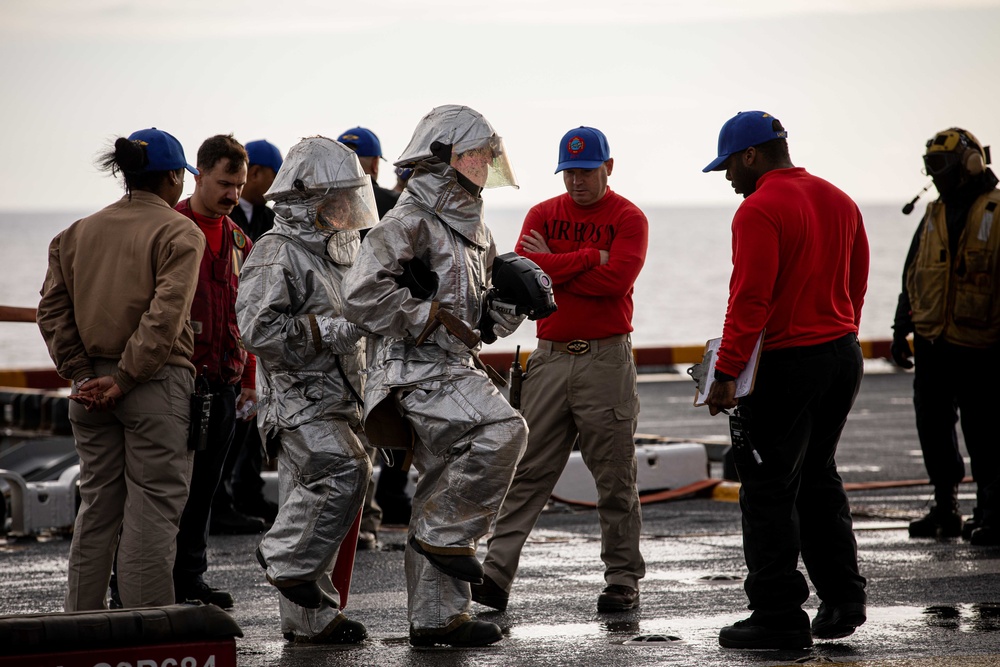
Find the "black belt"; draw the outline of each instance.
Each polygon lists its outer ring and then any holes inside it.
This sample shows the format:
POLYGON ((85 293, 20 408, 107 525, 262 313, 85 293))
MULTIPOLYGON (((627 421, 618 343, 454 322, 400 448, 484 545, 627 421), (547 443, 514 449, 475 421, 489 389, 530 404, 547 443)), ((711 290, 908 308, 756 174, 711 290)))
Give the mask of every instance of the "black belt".
POLYGON ((585 354, 589 352, 597 352, 604 348, 629 341, 629 334, 621 334, 605 338, 587 340, 577 339, 566 342, 552 341, 542 339, 538 339, 538 349, 546 351, 552 351, 576 355, 585 354))

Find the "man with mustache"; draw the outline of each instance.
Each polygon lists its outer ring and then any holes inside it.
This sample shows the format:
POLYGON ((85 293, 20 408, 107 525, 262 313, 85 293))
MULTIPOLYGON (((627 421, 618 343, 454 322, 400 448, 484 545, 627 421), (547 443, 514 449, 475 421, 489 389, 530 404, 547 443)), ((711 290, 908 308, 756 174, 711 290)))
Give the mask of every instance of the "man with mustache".
POLYGON ((216 135, 204 141, 198 151, 197 160, 200 170, 192 196, 176 205, 176 210, 193 220, 207 239, 191 314, 195 343, 192 361, 200 377, 204 368, 213 397, 210 416, 207 448, 195 454, 189 497, 183 513, 177 538, 177 554, 173 572, 176 601, 195 599, 225 608, 233 607, 233 598, 228 592, 210 587, 202 578, 207 569, 207 546, 211 505, 234 434, 237 411, 248 401, 256 402, 255 379, 255 358, 244 350, 238 329, 235 309, 239 272, 252 247, 251 241, 229 215, 238 204, 243 187, 247 183, 248 157, 243 146, 230 135, 216 135))

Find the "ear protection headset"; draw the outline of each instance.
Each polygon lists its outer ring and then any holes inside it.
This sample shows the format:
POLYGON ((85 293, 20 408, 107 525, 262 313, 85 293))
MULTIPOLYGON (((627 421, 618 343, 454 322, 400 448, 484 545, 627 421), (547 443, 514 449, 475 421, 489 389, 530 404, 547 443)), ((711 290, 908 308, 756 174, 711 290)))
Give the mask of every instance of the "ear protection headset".
MULTIPOLYGON (((932 177, 946 173, 958 165, 967 177, 975 177, 983 173, 991 162, 990 147, 984 146, 969 132, 960 128, 954 127, 937 134, 927 142, 924 158, 926 173, 932 177)), ((903 207, 902 212, 907 215, 912 212, 918 199, 933 185, 933 181, 925 186, 912 200, 903 207)))
POLYGON ((966 173, 972 176, 976 176, 984 172, 988 161, 981 143, 970 133, 964 130, 958 130, 964 141, 965 149, 961 157, 961 164, 966 173))
POLYGON ((969 132, 963 129, 955 127, 938 133, 938 134, 926 143, 927 150, 924 159, 936 157, 935 154, 954 153, 958 155, 958 163, 966 174, 970 176, 977 176, 985 171, 986 165, 990 163, 988 147, 984 148, 980 142, 969 132))

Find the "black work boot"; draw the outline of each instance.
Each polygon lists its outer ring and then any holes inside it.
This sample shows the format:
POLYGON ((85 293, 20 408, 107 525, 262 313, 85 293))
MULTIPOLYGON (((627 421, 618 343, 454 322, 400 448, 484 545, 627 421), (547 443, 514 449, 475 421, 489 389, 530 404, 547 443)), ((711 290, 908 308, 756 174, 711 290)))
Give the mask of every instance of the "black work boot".
POLYGON ((972 545, 979 546, 996 546, 1000 545, 1000 529, 993 525, 987 523, 983 523, 972 531, 970 535, 970 541, 972 545))
POLYGON ((962 539, 968 542, 971 538, 971 535, 974 530, 982 525, 982 517, 980 509, 978 507, 974 507, 972 517, 964 522, 962 529, 962 539))
POLYGON ((472 601, 473 601, 501 612, 506 610, 509 598, 509 594, 493 580, 489 576, 484 574, 482 584, 471 584, 472 601))
MULTIPOLYGON (((281 595, 295 604, 308 609, 319 609, 325 605, 334 608, 338 608, 338 602, 326 591, 321 588, 316 581, 283 581, 277 582, 267 576, 268 582, 275 586, 281 595)), ((268 566, 259 546, 255 551, 256 560, 266 572, 268 566)))
POLYGON ((725 648, 748 649, 801 649, 810 647, 813 643, 809 626, 790 626, 781 624, 765 625, 759 624, 751 617, 722 628, 719 634, 719 644, 725 648))
POLYGON ((293 631, 282 634, 287 641, 301 643, 350 645, 362 643, 367 637, 367 630, 362 623, 347 618, 343 613, 339 613, 334 620, 319 634, 311 637, 296 635, 293 631))
POLYGON ((212 604, 224 609, 231 609, 234 605, 234 600, 231 594, 227 591, 214 588, 208 585, 200 575, 194 578, 174 579, 175 601, 181 603, 192 600, 197 600, 205 604, 212 604))
POLYGON ((958 507, 958 485, 951 487, 935 489, 935 503, 927 515, 910 523, 909 528, 910 537, 952 538, 962 536, 963 518, 958 507))
POLYGON ((416 552, 422 555, 437 569, 443 573, 454 578, 474 584, 481 584, 483 580, 483 570, 481 565, 474 556, 453 555, 437 554, 423 548, 414 536, 409 539, 409 546, 416 552))
POLYGON ((474 647, 490 645, 502 639, 502 631, 496 624, 475 620, 465 620, 452 629, 443 628, 425 629, 410 629, 409 641, 412 646, 423 647, 428 647, 436 645, 445 645, 459 647, 474 647))
POLYGON ((834 639, 846 637, 852 634, 857 627, 865 623, 867 619, 865 603, 848 602, 829 605, 822 601, 816 616, 811 625, 811 632, 814 637, 822 639, 834 639))
POLYGON ((639 606, 640 595, 638 589, 623 585, 607 585, 598 598, 597 607, 598 612, 617 612, 630 610, 639 606))

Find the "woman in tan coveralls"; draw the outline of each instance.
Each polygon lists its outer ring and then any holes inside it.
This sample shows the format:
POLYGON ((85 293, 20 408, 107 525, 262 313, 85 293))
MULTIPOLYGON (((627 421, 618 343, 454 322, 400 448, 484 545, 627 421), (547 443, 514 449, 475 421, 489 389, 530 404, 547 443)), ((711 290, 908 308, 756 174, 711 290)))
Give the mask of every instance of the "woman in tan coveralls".
POLYGON ((182 193, 185 169, 197 173, 186 161, 180 143, 168 133, 152 128, 116 140, 114 148, 100 158, 100 167, 124 178, 126 196, 102 210, 73 224, 54 238, 49 247, 49 263, 36 318, 59 375, 74 382, 70 416, 81 466, 80 489, 82 501, 76 521, 70 554, 66 611, 104 609, 116 546, 120 593, 125 608, 174 604, 172 575, 177 527, 188 494, 192 457, 187 445, 191 393, 194 386, 193 337, 189 316, 205 241, 195 224, 173 209, 182 193))

